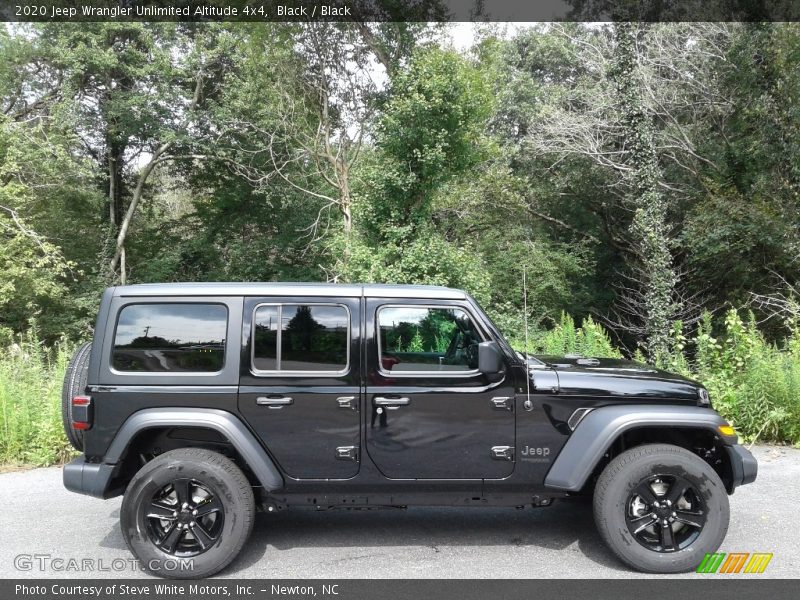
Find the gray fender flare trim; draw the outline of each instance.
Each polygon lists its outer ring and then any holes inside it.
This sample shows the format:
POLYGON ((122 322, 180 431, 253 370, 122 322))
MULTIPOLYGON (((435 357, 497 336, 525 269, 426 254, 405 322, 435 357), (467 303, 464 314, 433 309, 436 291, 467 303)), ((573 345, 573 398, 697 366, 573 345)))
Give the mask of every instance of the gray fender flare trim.
MULTIPOLYGON (((717 427, 727 422, 713 410, 700 407, 672 405, 666 406, 630 404, 607 406, 594 409, 582 419, 567 441, 547 474, 544 483, 546 487, 566 491, 577 491, 581 490, 597 464, 616 438, 625 431, 641 427, 665 427, 699 428, 711 430, 720 437, 717 427)), ((733 439, 725 438, 725 443, 736 443, 735 435, 733 439)))
POLYGON ((115 464, 119 462, 132 439, 141 431, 156 427, 195 427, 215 430, 228 439, 245 461, 266 491, 280 490, 284 484, 283 478, 272 460, 258 441, 239 418, 228 412, 216 409, 186 408, 152 408, 136 412, 126 420, 115 437, 104 457, 104 463, 115 464))

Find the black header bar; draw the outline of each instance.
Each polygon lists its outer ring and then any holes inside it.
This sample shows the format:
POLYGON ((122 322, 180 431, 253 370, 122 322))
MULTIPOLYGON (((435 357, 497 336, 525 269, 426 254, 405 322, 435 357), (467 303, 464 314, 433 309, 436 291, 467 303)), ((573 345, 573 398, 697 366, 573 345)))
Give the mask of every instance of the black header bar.
MULTIPOLYGON (((707 600, 762 600, 766 598, 780 600, 797 598, 797 580, 779 580, 744 578, 721 579, 718 575, 705 576, 692 573, 677 579, 651 579, 645 578, 605 580, 535 580, 457 580, 335 580, 313 579, 304 580, 234 579, 180 580, 138 579, 46 579, 0 580, 0 597, 7 600, 137 600, 144 598, 159 600, 345 600, 418 600, 426 598, 441 600, 485 600, 495 598, 506 600, 617 600, 649 598, 654 596, 653 590, 658 589, 657 597, 700 598, 707 600)), ((521 561, 520 572, 524 574, 525 566, 521 561)))
POLYGON ((374 21, 485 22, 620 21, 667 22, 705 21, 751 22, 796 21, 800 18, 800 0, 0 0, 0 18, 7 22, 157 21, 190 22, 217 21, 242 22, 374 21))

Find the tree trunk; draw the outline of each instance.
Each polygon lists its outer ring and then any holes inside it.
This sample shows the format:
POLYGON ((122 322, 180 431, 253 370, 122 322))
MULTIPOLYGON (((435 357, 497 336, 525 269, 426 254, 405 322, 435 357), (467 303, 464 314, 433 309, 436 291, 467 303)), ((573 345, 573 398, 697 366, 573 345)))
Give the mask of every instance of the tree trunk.
MULTIPOLYGON (((115 251, 109 266, 112 277, 122 258, 124 261, 125 248, 124 246, 131 223, 143 194, 147 180, 156 166, 165 159, 164 155, 173 147, 173 141, 162 143, 153 153, 150 160, 141 171, 130 203, 120 226, 116 241, 115 251)), ((197 72, 194 93, 188 110, 190 114, 196 109, 201 99, 203 80, 203 72, 197 72)), ((121 281, 125 283, 126 275, 124 266, 121 273, 121 281)))
POLYGON ((124 162, 125 145, 107 139, 107 153, 106 157, 108 184, 108 193, 109 211, 108 218, 114 232, 122 220, 122 200, 123 192, 122 169, 124 162))
POLYGON ((615 23, 615 35, 617 43, 615 72, 620 110, 620 118, 625 130, 624 145, 627 149, 628 164, 632 167, 629 176, 630 191, 627 200, 634 213, 630 229, 635 249, 641 258, 637 266, 640 301, 634 304, 642 307, 640 317, 645 334, 645 346, 649 360, 659 362, 670 351, 670 335, 676 308, 676 290, 677 280, 670 251, 669 229, 667 222, 667 203, 660 186, 662 175, 657 155, 652 120, 642 97, 638 79, 637 40, 637 25, 630 23, 615 23))
MULTIPOLYGON (((110 263, 110 270, 112 274, 115 272, 124 253, 124 246, 130 225, 139 203, 141 200, 147 180, 162 156, 173 145, 170 141, 157 148, 150 160, 141 171, 133 196, 121 224, 117 237, 115 252, 110 263)), ((124 284, 125 273, 120 274, 124 284)))

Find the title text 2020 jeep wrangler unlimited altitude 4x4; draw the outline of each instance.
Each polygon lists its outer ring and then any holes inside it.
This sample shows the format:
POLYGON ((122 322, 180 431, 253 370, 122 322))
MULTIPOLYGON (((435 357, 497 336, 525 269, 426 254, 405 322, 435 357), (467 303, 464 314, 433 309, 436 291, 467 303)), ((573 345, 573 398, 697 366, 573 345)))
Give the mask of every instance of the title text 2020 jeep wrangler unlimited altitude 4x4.
POLYGON ((595 521, 604 541, 628 565, 646 572, 677 572, 692 569, 724 540, 729 520, 728 493, 756 478, 757 462, 738 442, 732 428, 711 408, 706 390, 699 384, 653 368, 619 360, 525 356, 513 350, 474 300, 460 290, 423 286, 211 283, 133 285, 105 290, 92 343, 79 348, 70 365, 64 385, 64 420, 69 440, 85 454, 64 467, 64 485, 73 491, 107 499, 124 493, 120 522, 126 543, 146 567, 163 576, 199 577, 214 574, 232 561, 248 539, 257 505, 271 511, 291 507, 404 507, 414 505, 489 506, 544 506, 564 496, 593 492, 595 521), (168 558, 185 558, 192 570, 165 570, 168 558))

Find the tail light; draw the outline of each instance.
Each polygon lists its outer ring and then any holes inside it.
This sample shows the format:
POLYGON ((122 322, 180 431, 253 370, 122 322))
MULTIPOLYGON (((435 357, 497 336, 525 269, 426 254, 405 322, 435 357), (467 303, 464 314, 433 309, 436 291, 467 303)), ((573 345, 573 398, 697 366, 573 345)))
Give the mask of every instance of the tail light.
POLYGON ((90 429, 92 425, 93 410, 91 397, 80 395, 72 398, 72 425, 74 429, 84 431, 90 429))

